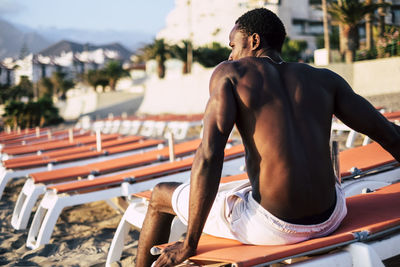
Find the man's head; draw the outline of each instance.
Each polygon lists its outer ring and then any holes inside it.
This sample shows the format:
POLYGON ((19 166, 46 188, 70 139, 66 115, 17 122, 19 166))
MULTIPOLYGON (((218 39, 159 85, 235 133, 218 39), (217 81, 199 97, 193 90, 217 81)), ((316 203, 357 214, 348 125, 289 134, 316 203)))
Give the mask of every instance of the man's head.
MULTIPOLYGON (((286 32, 283 24, 276 14, 265 8, 258 8, 247 12, 237 19, 230 35, 230 43, 233 51, 234 49, 232 45, 236 46, 236 42, 242 39, 244 47, 242 47, 246 50, 241 52, 247 53, 255 52, 255 51, 260 49, 273 50, 280 52, 286 35, 286 32)), ((230 59, 237 59, 243 57, 243 53, 237 55, 232 51, 230 59)))

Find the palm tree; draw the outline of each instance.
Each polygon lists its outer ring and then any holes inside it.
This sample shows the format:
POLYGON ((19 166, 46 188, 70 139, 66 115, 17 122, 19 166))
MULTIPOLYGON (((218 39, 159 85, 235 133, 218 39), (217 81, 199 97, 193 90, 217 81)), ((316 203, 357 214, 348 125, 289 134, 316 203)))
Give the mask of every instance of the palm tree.
POLYGON ((151 44, 146 45, 142 50, 146 59, 155 59, 157 63, 157 67, 158 77, 161 79, 165 77, 165 62, 167 59, 171 54, 169 45, 166 43, 164 39, 155 39, 153 43, 151 44))
POLYGON ((191 45, 190 41, 186 40, 184 40, 182 41, 183 47, 177 44, 172 46, 171 49, 172 56, 182 61, 183 63, 182 73, 185 74, 189 73, 188 55, 188 48, 189 50, 191 45))
MULTIPOLYGON (((372 49, 374 45, 373 45, 372 26, 373 15, 372 13, 368 13, 365 17, 365 25, 366 43, 366 48, 367 50, 371 50, 372 49)), ((369 5, 372 4, 372 0, 365 0, 365 4, 369 5)))
POLYGON ((104 72, 107 78, 112 91, 115 91, 116 85, 119 79, 129 76, 129 75, 128 71, 124 70, 121 63, 118 61, 109 61, 106 65, 104 69, 104 72))
POLYGON ((324 48, 326 49, 328 56, 328 64, 330 61, 330 47, 329 28, 329 24, 327 8, 327 0, 322 0, 321 5, 322 5, 323 17, 323 22, 324 40, 324 48))
POLYGON ((342 23, 342 36, 345 46, 345 59, 347 63, 353 62, 356 50, 358 46, 358 26, 364 18, 366 14, 373 13, 377 9, 383 5, 379 4, 372 3, 368 4, 363 2, 362 4, 357 0, 341 0, 341 4, 339 3, 331 3, 328 8, 328 11, 332 17, 334 21, 342 23))
POLYGON ((378 0, 378 4, 379 4, 382 6, 378 8, 378 29, 379 37, 383 37, 384 36, 385 28, 385 15, 386 17, 385 11, 385 7, 389 6, 388 5, 388 3, 385 3, 384 0, 378 0))
POLYGON ((83 76, 86 83, 93 87, 94 91, 96 91, 97 86, 102 86, 104 91, 104 87, 109 85, 109 82, 107 78, 104 70, 98 70, 90 69, 92 70, 88 70, 83 76))
POLYGON ((67 79, 67 73, 61 71, 57 71, 52 74, 51 81, 53 84, 54 91, 53 92, 54 96, 59 97, 62 99, 65 99, 67 90, 72 89, 70 88, 74 87, 74 83, 69 79, 67 79))

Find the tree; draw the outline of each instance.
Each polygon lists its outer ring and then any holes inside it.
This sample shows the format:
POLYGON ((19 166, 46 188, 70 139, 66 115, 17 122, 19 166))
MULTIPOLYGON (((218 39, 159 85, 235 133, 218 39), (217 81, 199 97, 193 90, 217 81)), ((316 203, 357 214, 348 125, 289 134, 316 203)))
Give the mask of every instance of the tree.
POLYGON ((282 47, 282 54, 281 52, 282 57, 285 61, 294 62, 296 62, 300 60, 303 52, 307 49, 307 42, 302 40, 290 40, 290 38, 286 38, 282 47))
POLYGON ((29 80, 27 76, 20 76, 20 81, 18 85, 8 88, 4 94, 3 97, 7 100, 11 100, 20 101, 24 96, 28 99, 34 98, 33 97, 33 85, 31 81, 29 80))
POLYGON ((104 69, 104 73, 108 80, 108 82, 112 90, 115 91, 116 85, 119 79, 129 76, 129 75, 128 71, 124 70, 121 63, 118 61, 109 61, 106 65, 104 69))
POLYGON ((165 62, 167 58, 171 56, 170 46, 166 43, 164 39, 155 39, 153 43, 147 45, 140 50, 143 54, 145 59, 147 60, 151 59, 155 59, 157 63, 157 69, 158 77, 161 79, 165 77, 165 62))
POLYGON ((198 62, 203 66, 207 68, 216 66, 216 65, 225 60, 228 60, 231 51, 229 48, 225 47, 220 44, 214 41, 211 45, 200 47, 197 49, 193 51, 194 56, 194 60, 198 62))
POLYGON ((53 92, 54 96, 59 97, 57 98, 65 99, 67 90, 72 88, 74 85, 73 81, 69 79, 67 79, 67 75, 66 73, 61 71, 56 71, 58 72, 53 72, 51 79, 51 81, 53 85, 54 90, 53 92))
POLYGON ((18 125, 22 125, 21 124, 22 117, 24 113, 24 103, 18 101, 12 100, 5 105, 5 111, 3 115, 5 119, 5 124, 9 125, 15 129, 16 129, 18 125))
POLYGON ((331 56, 330 47, 329 28, 329 22, 327 8, 327 0, 322 0, 322 4, 323 18, 323 22, 324 40, 324 48, 326 49, 328 56, 328 63, 330 62, 331 56))
POLYGON ((25 41, 22 45, 22 46, 20 50, 19 59, 23 59, 27 56, 29 55, 29 49, 26 42, 25 41))
POLYGON ((377 9, 383 5, 379 4, 372 3, 370 4, 362 3, 357 0, 341 0, 341 4, 339 3, 331 3, 328 7, 328 11, 332 17, 335 22, 342 23, 342 30, 343 35, 341 36, 345 45, 345 59, 348 64, 354 61, 355 52, 358 47, 358 26, 363 19, 364 19, 366 14, 373 13, 377 9))
MULTIPOLYGON (((373 14, 371 13, 367 13, 365 17, 365 25, 366 43, 366 48, 367 50, 371 50, 372 49, 374 45, 373 38, 372 30, 373 14)), ((372 4, 372 0, 365 0, 365 4, 368 5, 372 4)))
POLYGON ((37 102, 31 101, 25 103, 18 101, 13 100, 8 102, 5 106, 5 113, 2 115, 5 119, 5 124, 9 125, 15 129, 18 125, 22 128, 28 128, 38 126, 44 126, 56 124, 61 122, 64 120, 59 116, 58 109, 54 105, 50 97, 47 96, 39 98, 37 102))
POLYGON ((54 92, 54 86, 50 78, 45 77, 40 80, 39 80, 38 84, 39 96, 46 96, 50 97, 53 96, 54 92))
POLYGON ((173 57, 178 59, 182 61, 183 63, 182 73, 185 74, 189 73, 188 56, 188 48, 189 50, 191 45, 190 41, 186 40, 183 40, 181 43, 182 45, 177 44, 172 46, 171 47, 171 52, 173 57))
MULTIPOLYGON (((339 28, 338 26, 333 26, 332 28, 331 26, 330 39, 329 37, 330 47, 332 49, 339 49, 340 45, 339 28)), ((324 43, 325 43, 323 35, 318 35, 316 39, 316 45, 318 49, 323 48, 324 48, 324 43)))
POLYGON ((378 2, 381 6, 378 9, 378 29, 379 37, 383 37, 385 32, 385 16, 386 16, 385 12, 385 8, 387 5, 386 3, 386 6, 384 0, 378 0, 378 2))

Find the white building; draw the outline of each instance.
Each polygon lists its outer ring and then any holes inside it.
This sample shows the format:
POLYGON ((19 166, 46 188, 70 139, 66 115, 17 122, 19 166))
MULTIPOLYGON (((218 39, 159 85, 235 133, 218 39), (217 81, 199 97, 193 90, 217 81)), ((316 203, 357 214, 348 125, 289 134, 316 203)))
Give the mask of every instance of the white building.
POLYGON ((227 46, 229 34, 237 18, 248 10, 258 7, 266 7, 278 15, 282 20, 285 25, 288 35, 291 39, 304 40, 308 41, 310 49, 315 49, 315 35, 323 33, 322 20, 322 11, 318 9, 307 0, 235 0, 226 1, 224 0, 175 0, 175 9, 171 11, 166 20, 166 28, 160 31, 156 38, 163 38, 172 43, 176 43, 182 40, 191 38, 195 46, 200 46, 209 44, 213 42, 218 42, 227 46))
POLYGON ((54 72, 59 71, 65 72, 71 79, 82 73, 88 70, 93 69, 102 68, 108 61, 113 60, 125 61, 129 60, 131 53, 119 44, 112 44, 101 46, 96 46, 88 44, 84 45, 67 41, 61 41, 37 54, 31 54, 22 59, 18 59, 14 60, 9 58, 2 63, 9 68, 14 70, 14 74, 11 78, 11 84, 18 84, 21 76, 25 76, 34 83, 38 82, 42 78, 47 77, 51 77, 54 72))
MULTIPOLYGON (((285 25, 288 37, 295 40, 306 40, 308 44, 308 53, 312 53, 316 48, 316 36, 323 34, 322 15, 322 11, 320 7, 320 1, 316 0, 208 0, 175 0, 175 8, 171 11, 166 20, 166 27, 158 33, 157 38, 162 38, 171 43, 177 43, 182 40, 192 39, 194 46, 201 46, 214 42, 218 42, 224 45, 228 46, 228 36, 237 18, 245 12, 257 7, 264 7, 269 9, 278 15, 285 25)), ((400 0, 389 0, 392 4, 386 15, 386 23, 391 24, 400 25, 400 0)))

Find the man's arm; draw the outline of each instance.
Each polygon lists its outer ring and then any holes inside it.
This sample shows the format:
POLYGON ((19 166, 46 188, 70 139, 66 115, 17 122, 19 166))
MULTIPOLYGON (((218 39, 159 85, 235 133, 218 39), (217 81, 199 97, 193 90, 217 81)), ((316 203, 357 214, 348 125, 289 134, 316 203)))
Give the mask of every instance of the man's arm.
POLYGON ((202 233, 203 228, 216 195, 219 185, 224 157, 224 150, 225 146, 235 122, 236 114, 236 103, 233 91, 233 85, 230 79, 228 78, 231 67, 230 63, 226 62, 219 65, 214 72, 210 81, 210 96, 204 116, 204 129, 202 142, 196 153, 191 174, 188 228, 186 238, 183 242, 178 242, 167 248, 163 252, 156 262, 156 266, 165 266, 174 265, 182 262, 189 257, 195 254, 199 239, 202 233))
POLYGON ((365 99, 355 93, 343 78, 335 74, 334 80, 335 90, 335 99, 334 114, 344 123, 355 130, 368 136, 379 143, 384 148, 393 155, 396 160, 400 161, 400 127, 389 121, 379 112, 365 99))

